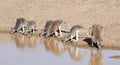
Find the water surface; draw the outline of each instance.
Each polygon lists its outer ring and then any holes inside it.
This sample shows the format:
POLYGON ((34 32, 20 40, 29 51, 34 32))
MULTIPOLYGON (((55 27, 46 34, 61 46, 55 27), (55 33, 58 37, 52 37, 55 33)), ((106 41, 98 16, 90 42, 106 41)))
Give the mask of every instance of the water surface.
POLYGON ((0 65, 119 65, 120 63, 120 59, 118 58, 120 55, 120 51, 118 50, 107 49, 107 50, 104 49, 98 50, 94 48, 87 48, 68 45, 63 45, 61 41, 51 38, 44 39, 37 36, 25 36, 18 34, 11 35, 9 34, 0 34, 0 65))

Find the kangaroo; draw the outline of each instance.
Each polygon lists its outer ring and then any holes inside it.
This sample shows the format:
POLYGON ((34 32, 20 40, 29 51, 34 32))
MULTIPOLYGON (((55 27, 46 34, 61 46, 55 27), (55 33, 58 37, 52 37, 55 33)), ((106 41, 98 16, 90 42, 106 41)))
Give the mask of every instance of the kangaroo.
POLYGON ((27 22, 25 18, 17 18, 16 21, 16 23, 14 27, 12 28, 11 29, 11 33, 16 33, 14 32, 22 31, 22 33, 24 33, 26 25, 27 22))
POLYGON ((70 31, 67 37, 64 38, 63 42, 65 42, 70 40, 71 41, 78 41, 78 34, 79 32, 83 33, 83 31, 89 36, 90 36, 87 31, 83 26, 78 25, 74 25, 70 30, 70 31), (75 39, 74 40, 74 38, 75 38, 75 39))
POLYGON ((52 20, 48 20, 50 21, 47 21, 45 26, 44 29, 44 31, 43 29, 39 35, 41 36, 45 35, 46 38, 49 34, 50 30, 50 29, 52 26, 54 22, 52 20))
POLYGON ((94 46, 94 44, 97 44, 97 47, 100 48, 101 48, 103 39, 103 26, 102 26, 99 24, 93 24, 91 28, 90 27, 90 32, 92 40, 92 42, 91 46, 94 46))
POLYGON ((27 23, 27 27, 25 28, 25 32, 22 34, 27 35, 29 33, 35 34, 34 33, 36 26, 36 22, 34 21, 28 21, 27 23))
POLYGON ((62 36, 61 30, 62 31, 61 29, 62 23, 66 23, 61 20, 57 20, 55 21, 54 22, 51 28, 50 29, 49 35, 46 36, 48 37, 52 35, 55 35, 57 37, 58 36, 62 36))

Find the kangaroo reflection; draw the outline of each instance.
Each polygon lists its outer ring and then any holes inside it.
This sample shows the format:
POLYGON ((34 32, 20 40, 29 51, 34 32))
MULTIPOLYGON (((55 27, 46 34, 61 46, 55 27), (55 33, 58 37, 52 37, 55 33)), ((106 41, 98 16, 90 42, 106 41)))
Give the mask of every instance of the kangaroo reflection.
POLYGON ((76 60, 77 61, 83 59, 87 53, 87 50, 80 51, 80 49, 78 47, 74 46, 66 46, 67 49, 72 59, 76 60))
POLYGON ((24 46, 24 35, 16 34, 12 34, 11 37, 12 41, 13 39, 16 45, 16 47, 21 48, 25 47, 24 46))
POLYGON ((92 48, 91 55, 91 59, 90 57, 89 65, 103 65, 103 61, 102 50, 101 49, 93 50, 92 48), (95 52, 96 52, 96 53, 95 54, 95 52))
POLYGON ((25 44, 30 48, 34 48, 36 45, 36 37, 31 35, 29 36, 25 36, 25 44))
POLYGON ((36 40, 34 36, 25 36, 21 34, 13 34, 11 37, 11 39, 15 41, 16 47, 20 48, 29 47, 30 48, 35 47, 36 41, 35 43, 36 40))
POLYGON ((52 38, 48 38, 44 40, 44 44, 47 51, 52 51, 54 54, 59 55, 60 55, 65 51, 64 46, 62 43, 63 42, 60 42, 52 38))

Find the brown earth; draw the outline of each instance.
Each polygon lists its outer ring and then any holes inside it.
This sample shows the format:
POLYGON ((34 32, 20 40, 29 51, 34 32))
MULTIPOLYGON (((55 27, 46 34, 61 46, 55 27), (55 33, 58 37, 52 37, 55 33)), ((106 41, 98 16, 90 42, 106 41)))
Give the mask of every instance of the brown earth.
POLYGON ((37 24, 37 29, 39 30, 43 28, 45 24, 45 21, 50 20, 62 19, 63 21, 67 22, 68 29, 72 28, 70 27, 77 24, 84 26, 87 30, 93 24, 95 23, 100 24, 103 26, 104 26, 104 45, 107 44, 110 48, 111 46, 120 47, 120 12, 120 0, 0 0, 0 31, 3 32, 9 32, 12 26, 13 28, 14 24, 15 26, 16 18, 22 17, 27 19, 28 20, 35 20, 37 24))

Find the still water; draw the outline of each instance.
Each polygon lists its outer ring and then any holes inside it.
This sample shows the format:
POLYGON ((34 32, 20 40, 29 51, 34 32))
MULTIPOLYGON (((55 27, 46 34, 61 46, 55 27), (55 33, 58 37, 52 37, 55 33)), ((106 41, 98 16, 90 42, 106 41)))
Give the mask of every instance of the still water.
POLYGON ((50 38, 45 39, 35 36, 25 36, 17 34, 12 35, 8 34, 2 34, 4 33, 0 34, 0 65, 120 65, 120 50, 105 50, 103 49, 99 50, 92 48, 93 49, 87 48, 82 48, 74 46, 69 45, 65 45, 61 42, 55 39, 50 38), (116 58, 113 58, 114 57, 116 58))

